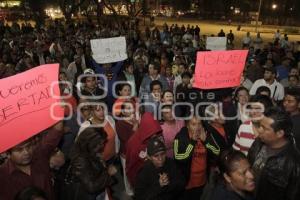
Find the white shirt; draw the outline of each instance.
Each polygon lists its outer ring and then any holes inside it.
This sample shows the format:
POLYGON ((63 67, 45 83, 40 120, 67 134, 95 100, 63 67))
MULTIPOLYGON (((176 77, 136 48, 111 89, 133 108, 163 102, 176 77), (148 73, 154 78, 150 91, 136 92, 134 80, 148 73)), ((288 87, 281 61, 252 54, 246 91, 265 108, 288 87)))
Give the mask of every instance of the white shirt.
POLYGON ((246 36, 246 37, 243 38, 242 41, 243 44, 250 45, 251 41, 251 37, 246 36))
POLYGON ((271 96, 274 100, 278 101, 279 100, 283 100, 284 96, 284 88, 280 83, 275 80, 274 81, 270 86, 264 79, 260 79, 256 81, 251 88, 250 93, 249 91, 250 95, 255 95, 256 92, 259 87, 263 86, 267 86, 271 91, 271 96))
POLYGON ((281 36, 280 32, 275 32, 274 37, 276 39, 280 39, 281 37, 281 36))
POLYGON ((179 75, 175 76, 173 91, 174 95, 176 93, 176 89, 178 85, 182 83, 182 79, 181 75, 179 75))
POLYGON ((233 149, 243 152, 246 156, 247 155, 249 150, 253 143, 255 139, 255 136, 252 122, 246 121, 248 122, 243 123, 239 128, 238 133, 236 136, 235 141, 232 147, 233 147, 233 149))

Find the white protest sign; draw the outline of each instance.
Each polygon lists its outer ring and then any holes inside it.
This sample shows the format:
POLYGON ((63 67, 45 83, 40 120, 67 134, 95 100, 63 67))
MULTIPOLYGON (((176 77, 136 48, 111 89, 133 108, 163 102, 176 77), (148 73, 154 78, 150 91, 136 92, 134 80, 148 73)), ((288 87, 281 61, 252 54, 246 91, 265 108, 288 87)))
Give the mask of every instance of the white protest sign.
POLYGON ((227 41, 226 37, 207 37, 206 44, 206 49, 214 51, 212 50, 226 50, 227 41))
POLYGON ((100 39, 96 39, 90 40, 91 44, 91 47, 93 54, 92 56, 95 61, 100 64, 117 62, 120 61, 127 59, 126 45, 126 41, 125 37, 113 37, 115 38, 100 39))

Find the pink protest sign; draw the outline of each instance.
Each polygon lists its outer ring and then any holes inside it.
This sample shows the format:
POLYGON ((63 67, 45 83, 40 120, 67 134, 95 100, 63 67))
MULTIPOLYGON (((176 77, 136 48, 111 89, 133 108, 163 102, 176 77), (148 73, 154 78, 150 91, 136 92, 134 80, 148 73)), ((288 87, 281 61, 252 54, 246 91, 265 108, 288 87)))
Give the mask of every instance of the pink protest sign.
POLYGON ((57 104, 61 101, 57 98, 53 98, 54 95, 59 97, 60 95, 58 84, 51 84, 58 81, 58 76, 59 64, 50 64, 48 65, 43 65, 14 76, 2 79, 0 81, 1 88, 0 89, 0 153, 5 151, 14 146, 22 142, 49 127, 56 123, 58 120, 63 118, 63 108, 57 104))
POLYGON ((248 50, 235 50, 231 51, 215 51, 197 52, 197 58, 194 81, 193 87, 204 89, 212 89, 232 87, 238 86, 240 85, 241 75, 243 71, 248 53, 248 50))

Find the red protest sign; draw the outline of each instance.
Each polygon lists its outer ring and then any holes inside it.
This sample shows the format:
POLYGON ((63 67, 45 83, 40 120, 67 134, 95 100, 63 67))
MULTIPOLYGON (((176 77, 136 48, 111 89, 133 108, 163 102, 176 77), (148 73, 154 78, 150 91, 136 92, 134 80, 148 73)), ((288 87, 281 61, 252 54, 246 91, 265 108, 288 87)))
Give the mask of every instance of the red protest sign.
POLYGON ((58 76, 59 64, 50 64, 48 65, 43 65, 32 69, 20 74, 0 80, 1 89, 0 90, 0 153, 5 151, 14 146, 22 142, 49 127, 56 123, 59 119, 57 118, 63 118, 63 108, 58 105, 59 99, 52 96, 60 96, 60 92, 58 84, 51 84, 58 81, 58 76))
POLYGON ((197 52, 197 58, 194 81, 193 87, 204 89, 212 89, 232 87, 238 86, 240 85, 241 75, 243 71, 248 53, 248 50, 235 50, 231 51, 215 51, 197 52))

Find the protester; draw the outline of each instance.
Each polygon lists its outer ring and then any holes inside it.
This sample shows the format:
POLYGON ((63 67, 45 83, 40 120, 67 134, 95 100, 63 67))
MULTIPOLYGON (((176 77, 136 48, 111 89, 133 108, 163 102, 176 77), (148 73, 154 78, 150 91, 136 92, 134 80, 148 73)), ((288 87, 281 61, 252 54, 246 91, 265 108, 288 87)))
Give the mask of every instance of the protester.
POLYGON ((130 64, 126 63, 125 65, 124 63, 124 70, 119 74, 118 81, 125 81, 129 83, 131 88, 132 96, 137 96, 137 86, 136 79, 134 75, 134 68, 132 64, 130 64))
POLYGON ((250 98, 249 106, 247 106, 247 111, 249 108, 249 113, 247 113, 245 109, 245 115, 249 115, 249 120, 246 121, 242 124, 240 126, 234 142, 233 147, 234 149, 242 152, 246 155, 247 155, 250 148, 255 140, 258 136, 258 130, 259 126, 258 125, 259 121, 263 116, 264 111, 272 107, 273 105, 272 101, 269 97, 262 95, 257 95, 259 96, 254 96, 250 98))
POLYGON ((71 161, 70 168, 67 175, 66 182, 66 187, 63 199, 71 199, 75 200, 90 199, 99 199, 104 200, 106 193, 105 189, 110 186, 113 182, 112 176, 116 173, 116 168, 113 166, 106 167, 105 161, 103 157, 103 153, 107 140, 107 136, 105 132, 102 128, 86 128, 79 136, 74 145, 71 155, 71 161))
POLYGON ((169 88, 172 92, 174 88, 174 86, 175 78, 173 74, 172 73, 172 68, 169 66, 166 67, 166 72, 165 74, 168 85, 168 90, 169 88))
MULTIPOLYGON (((300 76, 299 71, 299 69, 295 67, 289 69, 288 77, 284 78, 281 80, 280 81, 281 84, 285 87, 286 87, 290 86, 289 82, 290 76, 293 76, 298 77, 299 80, 299 74, 300 76)), ((298 85, 299 84, 295 84, 290 87, 297 87, 298 85)))
POLYGON ((8 153, 8 160, 0 168, 0 177, 1 181, 0 186, 1 187, 0 194, 0 199, 10 200, 14 199, 16 194, 25 188, 31 186, 35 186, 40 188, 46 193, 48 200, 55 200, 51 180, 51 176, 49 164, 49 160, 52 153, 58 144, 62 136, 63 132, 63 122, 60 122, 48 130, 48 133, 35 145, 32 138, 21 143, 7 151, 8 153))
POLYGON ((138 98, 133 95, 132 94, 132 87, 127 81, 126 83, 122 83, 117 86, 119 87, 116 87, 116 95, 118 95, 118 97, 114 103, 113 108, 113 112, 112 112, 115 117, 120 115, 121 113, 121 107, 125 101, 130 101, 133 103, 135 111, 138 107, 138 98))
POLYGON ((265 86, 262 86, 258 87, 255 94, 256 96, 263 95, 268 97, 271 98, 271 91, 269 87, 265 86))
POLYGON ((107 163, 108 165, 113 164, 115 160, 119 150, 119 140, 117 136, 115 127, 115 123, 114 119, 110 116, 106 114, 107 111, 103 105, 99 104, 98 105, 95 101, 91 107, 91 118, 81 124, 81 128, 78 133, 77 136, 76 141, 84 129, 91 126, 92 127, 103 127, 103 128, 107 135, 107 140, 104 149, 103 154, 103 158, 107 163))
POLYGON ((147 145, 147 149, 148 159, 145 163, 143 167, 138 174, 136 183, 135 188, 135 198, 133 199, 140 200, 148 199, 151 200, 174 200, 179 199, 179 195, 183 192, 185 183, 184 178, 180 171, 172 159, 166 156, 166 148, 164 144, 160 138, 154 137, 149 140, 147 145))
POLYGON ((204 186, 206 182, 207 170, 207 151, 204 142, 206 139, 206 133, 203 126, 201 121, 195 115, 187 122, 187 126, 182 128, 175 138, 174 143, 174 154, 175 160, 179 168, 182 172, 184 176, 186 181, 185 190, 181 198, 185 200, 190 200, 199 199, 202 193, 204 186))
POLYGON ((223 152, 220 158, 220 173, 221 179, 214 190, 212 192, 212 196, 211 200, 254 200, 252 195, 255 188, 254 177, 249 162, 244 154, 238 151, 232 150, 227 151, 223 152))
POLYGON ((246 69, 246 75, 245 77, 249 79, 253 84, 256 80, 261 79, 264 77, 264 69, 260 64, 258 58, 252 58, 249 60, 249 64, 246 69))
MULTIPOLYGON (((93 60, 93 65, 97 74, 104 75, 105 78, 107 83, 107 101, 108 111, 112 112, 112 106, 115 99, 113 95, 113 88, 112 88, 115 82, 117 81, 118 75, 121 70, 123 66, 123 62, 111 63, 107 63, 102 65, 97 63, 94 61, 93 60)), ((101 81, 103 82, 104 80, 103 76, 101 81)))
POLYGON ((180 64, 178 67, 176 74, 174 74, 175 78, 174 83, 173 91, 175 94, 177 86, 182 83, 182 74, 187 71, 187 66, 183 65, 185 64, 180 64))
POLYGON ((126 193, 130 196, 134 195, 133 194, 132 188, 131 188, 126 175, 126 157, 127 145, 128 141, 134 133, 138 128, 139 124, 138 117, 136 113, 134 102, 127 100, 122 103, 121 108, 121 112, 119 116, 120 118, 121 119, 116 121, 116 129, 118 136, 120 140, 120 152, 119 152, 123 170, 123 174, 125 189, 126 193))
POLYGON ((155 120, 152 114, 145 112, 141 117, 140 125, 133 135, 130 138, 127 143, 126 158, 126 173, 129 181, 132 186, 135 186, 136 178, 137 174, 144 164, 144 160, 145 161, 147 156, 146 145, 150 138, 158 135, 162 137, 162 130, 157 120, 155 120))
POLYGON ((147 98, 147 94, 149 97, 151 92, 150 83, 156 80, 160 82, 162 87, 161 88, 162 91, 166 89, 168 89, 168 83, 165 77, 159 74, 160 72, 160 67, 158 63, 150 63, 148 69, 148 76, 145 76, 141 84, 139 93, 141 101, 142 100, 146 98, 147 98))
POLYGON ((173 117, 176 117, 172 114, 175 114, 172 109, 172 104, 162 106, 161 110, 162 114, 162 118, 163 122, 161 125, 163 137, 164 137, 164 141, 166 146, 166 151, 167 157, 172 158, 174 157, 173 145, 176 134, 179 132, 184 125, 184 121, 182 120, 177 120, 173 117))
POLYGON ((94 71, 90 69, 88 69, 84 71, 84 75, 81 80, 82 84, 82 87, 78 90, 81 90, 79 95, 82 96, 84 96, 86 98, 91 98, 103 101, 106 101, 104 89, 98 85, 97 78, 95 75, 94 71))
MULTIPOLYGON (((165 140, 167 148, 167 155, 172 156, 169 148, 173 143, 176 130, 183 126, 170 114, 170 106, 166 106, 168 112, 162 112, 163 104, 171 104, 174 108, 176 117, 186 117, 191 114, 193 109, 202 115, 206 106, 196 107, 200 104, 209 104, 220 101, 225 121, 217 113, 219 124, 212 120, 201 120, 207 133, 207 139, 201 143, 206 147, 208 164, 193 168, 194 171, 208 169, 209 175, 217 173, 220 167, 217 161, 221 152, 230 147, 236 138, 234 147, 246 154, 253 141, 259 139, 259 120, 248 120, 245 116, 238 132, 238 125, 237 114, 246 111, 235 106, 234 101, 244 105, 247 101, 245 88, 236 92, 236 96, 232 99, 232 93, 236 88, 227 88, 204 90, 193 87, 196 64, 196 51, 206 50, 206 41, 207 35, 200 35, 200 27, 187 25, 178 26, 178 24, 169 25, 165 23, 162 28, 145 26, 145 33, 136 23, 125 18, 118 18, 113 20, 108 16, 97 23, 93 20, 84 18, 66 23, 60 20, 47 19, 47 24, 39 25, 32 27, 29 22, 19 25, 14 21, 11 26, 0 23, 0 35, 2 39, 0 46, 0 78, 5 78, 23 72, 42 64, 48 64, 59 63, 61 72, 59 76, 59 81, 70 81, 70 84, 59 83, 62 97, 66 97, 72 93, 72 98, 62 100, 70 104, 73 109, 66 112, 72 115, 70 120, 65 120, 64 129, 65 134, 57 146, 64 154, 57 154, 57 149, 49 154, 52 158, 46 156, 40 168, 51 166, 61 177, 57 180, 57 173, 50 174, 54 181, 56 193, 63 193, 64 189, 57 182, 64 182, 70 159, 70 149, 77 148, 76 143, 81 134, 75 140, 77 133, 81 133, 87 127, 103 124, 108 135, 103 154, 108 167, 113 162, 119 163, 118 158, 120 152, 123 171, 125 167, 130 183, 135 184, 137 175, 143 167, 147 158, 146 153, 147 140, 158 133, 165 140), (96 52, 92 52, 91 39, 110 38, 114 48, 119 48, 113 37, 125 36, 127 59, 122 58, 113 63, 98 64, 94 59, 96 52), (157 114, 154 118, 159 120, 161 112, 163 120, 161 127, 149 113, 143 114, 144 110, 142 105, 135 104, 134 109, 130 109, 133 103, 153 103, 153 106, 146 110, 157 114), (119 96, 114 96, 114 88, 116 81, 126 81, 117 85, 116 92, 119 96), (133 118, 133 111, 137 117, 140 112, 144 116, 139 124, 139 117, 133 118), (114 127, 114 120, 110 116, 111 111, 116 121, 117 131, 114 127), (121 151, 118 151, 119 145, 118 136, 121 136, 121 151), (104 103, 99 107, 95 106, 94 101, 104 103), (103 107, 108 107, 108 113, 104 112, 103 107), (173 89, 174 95, 166 89, 173 89), (121 105, 114 110, 113 105, 121 105), (83 125, 79 131, 78 123, 83 125), (85 75, 80 82, 81 75, 85 75)), ((250 116, 263 116, 257 109, 257 102, 262 103, 267 110, 266 104, 272 105, 271 97, 280 107, 282 99, 284 109, 289 113, 293 121, 293 134, 298 141, 298 124, 297 95, 287 92, 292 88, 299 88, 299 79, 300 53, 299 42, 290 41, 288 35, 278 30, 275 35, 276 41, 265 43, 269 39, 264 34, 252 39, 249 32, 239 41, 231 30, 227 36, 227 49, 239 49, 241 45, 245 50, 249 50, 240 85, 245 87, 249 90, 251 95, 266 93, 267 96, 259 97, 257 101, 250 101, 250 116)), ((5 191, 0 191, 14 195, 27 186, 38 186, 48 195, 49 191, 44 184, 35 183, 19 187, 24 183, 8 184, 4 185, 5 191)), ((186 179, 186 189, 196 188, 198 193, 204 186, 204 181, 187 183, 190 179, 186 179)), ((125 184, 125 190, 129 196, 133 195, 126 176, 118 178, 120 185, 125 184)), ((7 166, 11 159, 7 152, 0 152, 0 165, 7 166)), ((32 176, 37 174, 48 181, 48 171, 42 173, 35 168, 32 176)), ((114 49, 103 47, 110 56, 115 57, 114 49)), ((3 181, 1 185, 14 180, 4 178, 0 175, 3 181)), ((125 199, 122 195, 114 193, 114 198, 125 199)), ((103 187, 97 193, 98 198, 102 198, 103 187)), ((120 186, 117 192, 124 194, 124 187, 120 186)), ((267 191, 280 191, 271 184, 272 188, 267 191)), ((285 176, 271 176, 272 182, 277 177, 285 176)), ((220 36, 225 37, 225 32, 221 31, 220 36)), ((5 94, 0 90, 0 98, 5 94)), ((226 183, 226 189, 232 187, 226 183)), ((42 123, 43 117, 38 123, 42 123)), ((102 169, 101 163, 98 167, 102 169)), ((234 177, 231 173, 230 178, 234 177)), ((280 199, 289 199, 284 197, 280 199)))
POLYGON ((264 113, 264 117, 259 121, 260 125, 258 131, 258 137, 252 146, 249 151, 248 157, 255 175, 256 192, 255 192, 257 200, 264 199, 280 199, 297 200, 300 194, 299 184, 300 176, 300 155, 292 141, 292 122, 288 114, 276 108, 271 108, 264 113))
POLYGON ((216 167, 218 159, 223 150, 229 149, 230 145, 230 141, 232 140, 229 138, 234 136, 229 134, 235 134, 230 132, 229 132, 228 128, 225 124, 225 120, 220 109, 217 104, 212 104, 205 109, 205 115, 207 123, 205 125, 205 129, 207 132, 206 146, 208 150, 209 160, 209 162, 212 167, 216 167))
POLYGON ((246 36, 242 39, 242 47, 245 48, 250 47, 250 46, 252 42, 252 40, 250 36, 250 32, 247 32, 246 36))
POLYGON ((86 67, 82 65, 82 61, 80 57, 81 56, 75 55, 74 58, 74 62, 70 63, 67 69, 68 76, 69 80, 73 83, 76 83, 79 75, 83 73, 86 68, 86 67))
POLYGON ((284 89, 282 85, 278 82, 277 82, 275 78, 276 76, 276 71, 272 68, 265 68, 264 77, 263 79, 260 79, 255 82, 252 87, 250 91, 250 95, 254 95, 259 86, 266 86, 270 88, 271 92, 271 99, 272 97, 275 101, 279 101, 283 100, 284 96, 284 89))
POLYGON ((235 94, 235 99, 237 111, 239 118, 239 119, 242 123, 246 121, 247 119, 247 117, 245 111, 246 104, 248 103, 249 99, 249 91, 244 87, 240 87, 236 89, 235 94))
POLYGON ((230 31, 227 35, 227 45, 231 47, 235 46, 234 45, 234 40, 235 38, 233 33, 231 29, 230 31))
POLYGON ((299 125, 300 119, 300 94, 299 90, 293 89, 291 89, 287 91, 287 92, 283 102, 283 106, 285 110, 285 111, 289 113, 293 124, 293 129, 292 133, 294 134, 295 141, 298 149, 300 149, 300 123, 299 125))
POLYGON ((263 39, 261 37, 259 32, 258 32, 256 37, 253 41, 254 49, 255 51, 258 50, 262 49, 263 39))
POLYGON ((142 105, 144 106, 146 112, 149 112, 153 114, 155 118, 155 119, 159 120, 159 110, 161 102, 161 98, 162 94, 163 91, 161 82, 157 80, 155 80, 150 83, 150 92, 148 96, 147 97, 145 96, 141 98, 145 98, 141 101, 143 101, 142 105))

